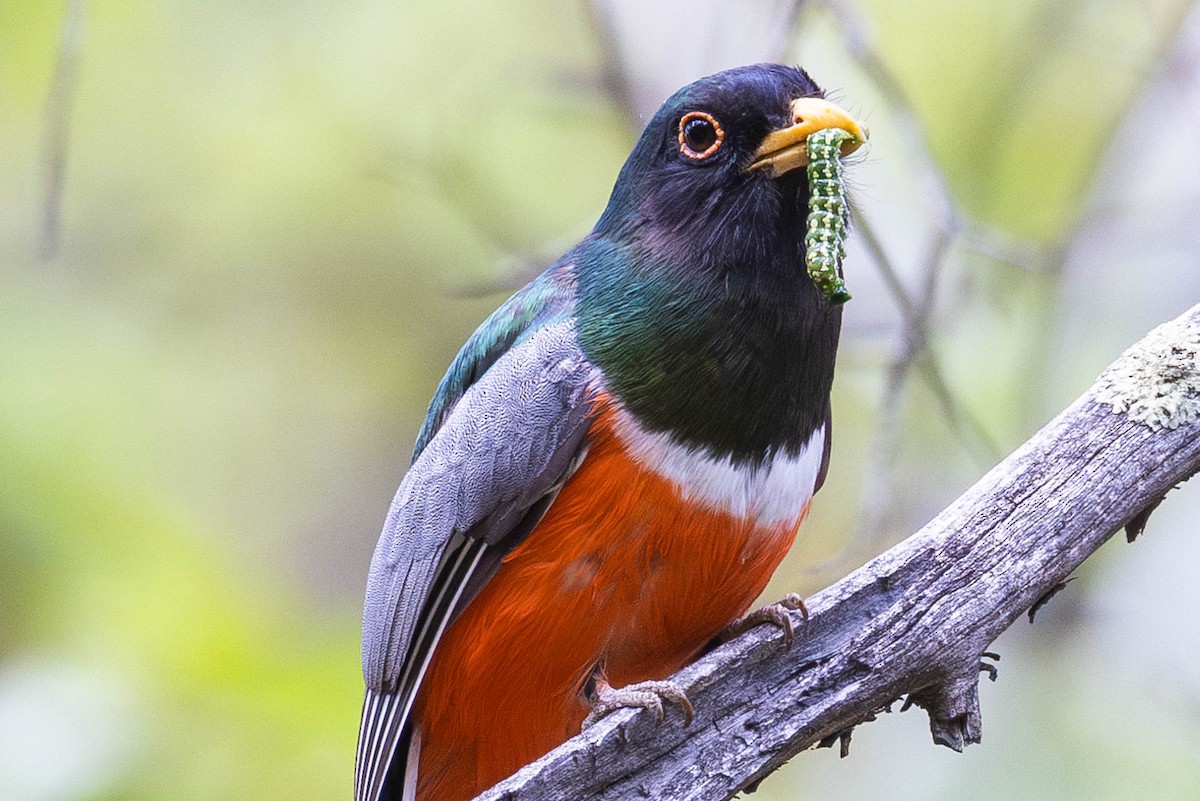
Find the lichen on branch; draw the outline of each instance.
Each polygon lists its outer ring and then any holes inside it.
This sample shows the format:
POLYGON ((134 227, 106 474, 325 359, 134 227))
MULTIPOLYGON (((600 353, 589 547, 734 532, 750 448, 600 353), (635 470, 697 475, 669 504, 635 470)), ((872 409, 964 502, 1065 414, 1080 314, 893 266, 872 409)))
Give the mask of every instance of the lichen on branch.
POLYGON ((1186 315, 1178 319, 1161 325, 1128 350, 1100 376, 1096 386, 1096 399, 1111 406, 1116 413, 1123 413, 1156 431, 1164 428, 1172 430, 1200 419, 1200 323, 1186 315))

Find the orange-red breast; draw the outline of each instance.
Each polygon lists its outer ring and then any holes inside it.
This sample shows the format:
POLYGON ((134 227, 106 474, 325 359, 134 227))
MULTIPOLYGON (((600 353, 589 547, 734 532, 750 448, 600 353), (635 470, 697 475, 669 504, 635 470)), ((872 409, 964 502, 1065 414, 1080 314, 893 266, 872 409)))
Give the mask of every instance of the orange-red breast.
POLYGON ((465 801, 576 733, 590 706, 585 692, 601 678, 615 686, 668 676, 693 658, 724 626, 747 610, 789 548, 827 465, 830 431, 829 396, 842 317, 805 271, 804 235, 808 189, 803 166, 805 137, 820 127, 863 131, 799 69, 758 64, 710 76, 680 90, 653 116, 618 178, 610 202, 593 231, 551 268, 509 299, 469 339, 438 388, 372 561, 364 614, 363 657, 366 685, 355 782, 356 800, 465 801))

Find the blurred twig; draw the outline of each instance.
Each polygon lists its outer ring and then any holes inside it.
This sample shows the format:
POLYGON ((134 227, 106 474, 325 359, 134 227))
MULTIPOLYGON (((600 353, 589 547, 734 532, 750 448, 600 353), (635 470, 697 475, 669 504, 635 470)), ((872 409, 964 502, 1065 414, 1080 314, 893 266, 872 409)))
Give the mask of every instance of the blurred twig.
POLYGON ((45 173, 40 231, 40 252, 43 259, 49 260, 57 254, 61 240, 61 218, 67 163, 70 121, 84 36, 85 14, 84 0, 65 0, 57 58, 45 104, 45 173))
POLYGON ((610 5, 599 0, 587 0, 584 5, 590 17, 593 28, 600 44, 601 62, 599 71, 602 88, 623 114, 630 128, 636 133, 639 126, 638 104, 631 81, 622 61, 616 22, 610 5))
POLYGON ((785 56, 792 43, 802 15, 807 9, 811 0, 791 0, 783 15, 784 23, 775 30, 775 43, 769 48, 768 52, 777 53, 775 60, 780 63, 785 63, 785 56))
POLYGON ((856 7, 845 0, 801 0, 828 13, 840 35, 847 53, 879 91, 894 115, 897 134, 902 138, 917 179, 914 195, 926 201, 933 221, 945 235, 959 241, 968 248, 1001 262, 1036 271, 1041 267, 1041 248, 994 227, 975 220, 960 207, 933 155, 926 132, 911 98, 876 46, 870 27, 856 7))
MULTIPOLYGON (((1097 184, 1105 175, 1100 168, 1113 148, 1119 131, 1128 121, 1136 100, 1165 69, 1173 55, 1177 52, 1191 14, 1200 13, 1200 3, 1194 2, 1180 6, 1178 14, 1170 23, 1165 34, 1159 38, 1153 53, 1142 70, 1141 81, 1130 93, 1125 113, 1110 118, 1098 137, 1091 163, 1094 167, 1091 176, 1085 178, 1081 190, 1082 200, 1077 206, 1078 214, 1046 250, 1047 255, 1042 272, 1045 284, 1036 297, 1042 308, 1031 317, 1036 327, 1035 341, 1049 341, 1059 319, 1051 312, 1060 305, 1063 275, 1074 247, 1095 223, 1100 208, 1086 199, 1097 192, 1097 184)), ((1031 409, 1041 408, 1045 400, 1042 388, 1053 385, 1046 380, 1054 368, 1050 349, 1035 349, 1027 371, 1029 377, 1027 397, 1031 409)))
POLYGON ((954 240, 942 232, 937 232, 923 261, 927 266, 924 284, 916 303, 910 299, 900 280, 897 270, 869 220, 856 209, 856 230, 874 260, 899 307, 905 322, 903 345, 889 372, 889 383, 903 384, 903 376, 914 366, 918 369, 941 406, 943 414, 950 427, 979 462, 991 464, 1002 455, 999 446, 979 421, 957 401, 931 348, 930 337, 930 320, 933 313, 940 267, 948 257, 954 240))
POLYGON ((927 267, 918 300, 913 301, 904 287, 892 259, 867 218, 855 207, 856 232, 870 254, 901 312, 904 326, 899 349, 889 365, 863 481, 868 490, 864 495, 852 539, 831 558, 810 566, 804 571, 812 575, 841 574, 847 565, 855 563, 874 550, 873 544, 886 537, 888 520, 896 510, 896 462, 901 446, 903 399, 908 378, 915 367, 937 400, 949 428, 980 464, 992 464, 1003 454, 980 422, 958 400, 949 386, 929 340, 930 324, 941 266, 949 254, 954 239, 937 230, 923 263, 927 267))

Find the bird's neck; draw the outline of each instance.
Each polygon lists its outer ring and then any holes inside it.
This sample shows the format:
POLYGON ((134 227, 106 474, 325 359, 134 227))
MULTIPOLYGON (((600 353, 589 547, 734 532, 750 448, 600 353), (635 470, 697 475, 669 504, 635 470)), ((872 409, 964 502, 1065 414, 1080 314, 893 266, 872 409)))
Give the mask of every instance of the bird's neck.
POLYGON ((582 347, 604 373, 609 389, 638 422, 649 430, 669 433, 678 442, 741 462, 758 464, 779 452, 798 453, 826 419, 841 321, 840 310, 829 306, 804 271, 802 255, 780 254, 764 263, 738 264, 738 256, 726 255, 724 265, 710 258, 677 264, 645 247, 597 237, 585 242, 576 254, 575 269, 579 287, 579 334, 582 347))

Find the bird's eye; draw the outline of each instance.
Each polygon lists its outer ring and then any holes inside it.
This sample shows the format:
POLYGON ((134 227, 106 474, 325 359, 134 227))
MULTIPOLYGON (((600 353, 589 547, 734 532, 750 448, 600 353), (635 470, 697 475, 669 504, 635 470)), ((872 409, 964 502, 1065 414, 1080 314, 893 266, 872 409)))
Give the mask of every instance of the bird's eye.
POLYGON ((679 140, 681 153, 688 158, 699 160, 708 158, 718 151, 726 135, 717 120, 712 116, 704 112, 690 112, 681 119, 679 126, 679 140))

